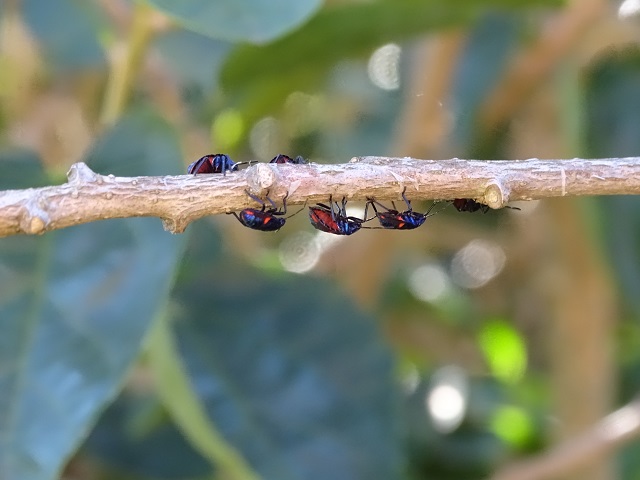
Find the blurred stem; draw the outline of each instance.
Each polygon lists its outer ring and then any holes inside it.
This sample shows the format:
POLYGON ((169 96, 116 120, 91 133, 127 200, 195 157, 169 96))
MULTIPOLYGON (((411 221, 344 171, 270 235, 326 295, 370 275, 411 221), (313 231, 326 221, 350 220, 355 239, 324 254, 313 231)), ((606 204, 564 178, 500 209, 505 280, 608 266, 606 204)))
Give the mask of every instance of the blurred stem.
POLYGON ((405 155, 419 158, 423 156, 432 157, 443 147, 443 141, 449 138, 451 125, 448 102, 455 72, 467 34, 465 30, 450 30, 434 38, 430 37, 417 47, 409 91, 406 96, 393 149, 399 155, 405 155))
MULTIPOLYGON (((560 422, 559 437, 565 439, 578 435, 609 412, 615 396, 615 365, 612 343, 616 316, 615 295, 611 277, 589 231, 583 214, 578 208, 576 200, 562 201, 550 201, 550 217, 555 238, 555 288, 551 291, 554 321, 550 323, 551 362, 555 409, 560 422)), ((614 478, 611 464, 603 457, 586 458, 584 467, 569 478, 585 480, 607 478, 614 478)))
POLYGON ((480 114, 479 124, 488 132, 494 130, 512 117, 522 104, 530 98, 532 93, 554 70, 557 66, 583 40, 586 33, 606 16, 610 4, 603 0, 573 0, 568 3, 567 7, 552 19, 536 42, 516 57, 499 82, 495 86, 493 92, 486 98, 480 114))
POLYGON ((4 121, 21 117, 31 101, 37 81, 39 69, 39 61, 34 43, 20 16, 19 3, 15 0, 9 0, 3 7, 2 15, 0 15, 0 115, 4 121))
POLYGON ((130 95, 136 77, 140 69, 147 48, 156 30, 154 26, 155 22, 154 15, 155 11, 145 3, 136 1, 133 12, 133 22, 131 28, 129 40, 126 45, 118 44, 114 45, 111 51, 111 66, 107 84, 105 98, 101 115, 101 124, 108 126, 116 122, 124 110, 130 95))
POLYGON ((208 417, 198 397, 191 387, 189 380, 174 343, 174 337, 166 318, 162 318, 156 324, 152 332, 149 344, 149 355, 150 363, 161 399, 178 427, 202 455, 213 463, 217 469, 222 470, 222 478, 233 480, 259 480, 259 476, 255 473, 241 455, 225 439, 208 417))
MULTIPOLYGON (((528 459, 512 464, 496 473, 491 480, 539 480, 564 478, 577 467, 583 466, 591 461, 613 454, 619 448, 640 437, 640 400, 637 399, 608 415, 583 432, 546 452, 528 459)), ((596 477, 600 479, 606 478, 611 480, 612 476, 596 477)))

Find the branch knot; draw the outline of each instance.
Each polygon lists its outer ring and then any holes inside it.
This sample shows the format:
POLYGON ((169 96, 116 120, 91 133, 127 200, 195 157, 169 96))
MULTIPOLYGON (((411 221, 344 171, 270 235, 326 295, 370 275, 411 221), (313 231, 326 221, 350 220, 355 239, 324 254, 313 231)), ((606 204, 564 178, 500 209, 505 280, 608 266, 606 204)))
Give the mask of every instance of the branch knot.
POLYGON ((67 174, 69 184, 76 184, 91 183, 97 181, 100 176, 94 172, 83 162, 79 162, 72 165, 71 166, 67 174))
POLYGON ((277 169, 271 164, 260 163, 247 169, 247 183, 251 191, 257 194, 261 195, 267 191, 274 189, 278 179, 277 169))
POLYGON ((493 209, 499 209, 504 207, 509 200, 509 191, 497 178, 486 186, 482 202, 493 209))

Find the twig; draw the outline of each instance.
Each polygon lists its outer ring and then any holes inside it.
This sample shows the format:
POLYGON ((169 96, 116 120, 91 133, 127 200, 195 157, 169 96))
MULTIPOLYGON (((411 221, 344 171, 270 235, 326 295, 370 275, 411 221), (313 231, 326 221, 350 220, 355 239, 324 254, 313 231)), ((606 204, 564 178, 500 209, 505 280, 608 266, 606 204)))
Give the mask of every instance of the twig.
POLYGON ((259 164, 240 172, 193 176, 189 175, 157 177, 121 177, 98 175, 83 163, 74 164, 68 174, 68 183, 59 186, 0 192, 0 237, 21 233, 39 234, 52 230, 103 219, 145 216, 162 218, 165 229, 173 233, 182 233, 189 223, 203 216, 235 211, 257 205, 245 194, 245 190, 264 197, 267 193, 277 201, 289 192, 288 204, 326 202, 329 196, 365 201, 368 196, 382 200, 397 200, 406 186, 408 198, 416 200, 435 199, 474 198, 494 208, 502 208, 508 201, 538 199, 558 196, 640 194, 640 157, 618 159, 526 160, 521 161, 419 160, 406 158, 357 157, 347 164, 327 165, 287 165, 259 164))
POLYGON ((563 478, 577 468, 613 452, 617 448, 640 436, 640 400, 637 399, 607 416, 587 431, 581 435, 570 439, 538 457, 513 464, 507 467, 493 476, 491 480, 542 480, 552 478, 563 478))
POLYGON ((580 42, 585 43, 584 38, 586 32, 605 17, 610 5, 604 0, 573 0, 553 18, 538 40, 515 58, 501 80, 494 86, 492 93, 484 100, 479 123, 489 132, 510 118, 535 89, 580 42))

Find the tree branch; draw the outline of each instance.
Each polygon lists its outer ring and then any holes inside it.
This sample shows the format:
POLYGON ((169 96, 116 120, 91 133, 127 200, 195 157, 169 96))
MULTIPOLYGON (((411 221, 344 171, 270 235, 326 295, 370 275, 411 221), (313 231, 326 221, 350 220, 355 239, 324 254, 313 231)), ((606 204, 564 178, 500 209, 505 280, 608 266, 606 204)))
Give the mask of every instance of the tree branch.
POLYGON ((39 234, 52 230, 103 219, 150 216, 162 218, 165 229, 173 233, 182 233, 189 223, 203 216, 230 212, 257 205, 245 193, 245 189, 263 198, 267 193, 277 202, 289 192, 288 204, 326 202, 330 194, 336 199, 346 197, 350 200, 365 201, 368 196, 383 200, 398 200, 404 186, 411 200, 473 198, 494 208, 502 208, 508 201, 538 199, 558 196, 640 194, 640 157, 618 159, 570 160, 477 161, 473 160, 418 160, 407 158, 355 157, 350 163, 333 165, 280 165, 261 163, 242 171, 227 174, 150 177, 119 177, 95 174, 85 163, 73 164, 68 174, 68 183, 58 186, 0 192, 0 237, 21 233, 39 234))
POLYGON ((627 443, 640 437, 640 400, 637 399, 610 414, 581 435, 571 438, 550 450, 536 457, 512 464, 493 475, 492 480, 541 480, 555 478, 564 478, 576 469, 606 455, 610 454, 627 443))

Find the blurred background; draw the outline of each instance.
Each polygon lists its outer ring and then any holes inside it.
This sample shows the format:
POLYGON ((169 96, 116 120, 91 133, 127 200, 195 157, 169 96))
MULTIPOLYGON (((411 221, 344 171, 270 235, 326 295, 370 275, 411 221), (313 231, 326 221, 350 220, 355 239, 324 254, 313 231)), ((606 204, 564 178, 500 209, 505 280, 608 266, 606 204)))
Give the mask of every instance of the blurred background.
MULTIPOLYGON (((640 479, 640 441, 631 441, 611 455, 590 455, 578 468, 549 477, 527 477, 521 462, 575 436, 632 399, 640 389, 640 200, 618 197, 521 202, 516 210, 462 213, 446 207, 417 231, 362 231, 345 239, 317 232, 303 211, 277 233, 251 231, 229 216, 202 219, 177 236, 164 232, 158 218, 98 222, 32 237, 0 238, 0 479, 137 479, 454 479, 509 478, 640 479)), ((640 2, 633 0, 324 0, 201 0, 130 2, 126 0, 3 0, 0 4, 0 189, 7 190, 63 183, 70 164, 85 160, 98 173, 128 176, 179 174, 203 154, 225 152, 237 161, 299 155, 319 163, 343 163, 358 155, 500 159, 634 156, 640 152, 640 2)))

